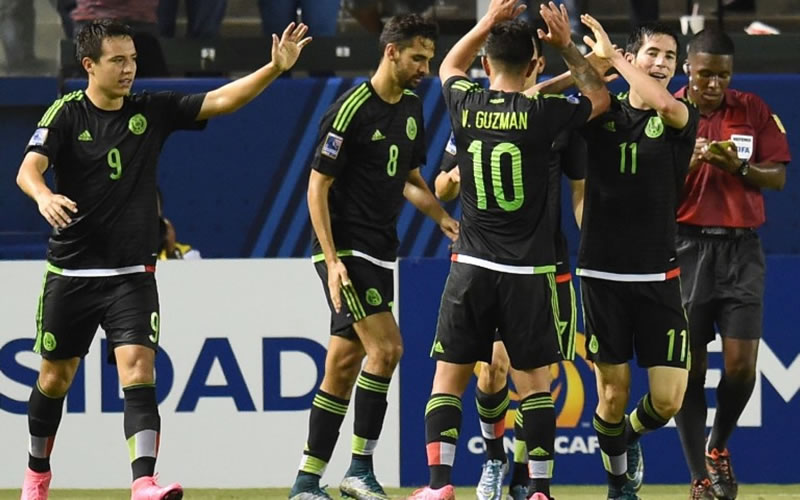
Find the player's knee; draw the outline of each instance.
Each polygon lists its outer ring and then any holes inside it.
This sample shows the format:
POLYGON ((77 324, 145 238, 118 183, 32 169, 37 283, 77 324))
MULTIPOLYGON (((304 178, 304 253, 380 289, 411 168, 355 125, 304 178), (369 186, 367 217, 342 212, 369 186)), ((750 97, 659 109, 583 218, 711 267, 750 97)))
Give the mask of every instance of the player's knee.
POLYGON ((756 375, 756 366, 755 361, 751 362, 748 360, 742 359, 726 365, 725 370, 725 378, 738 382, 745 382, 754 379, 756 375))
POLYGON ((651 399, 654 409, 658 415, 666 419, 670 418, 677 414, 681 407, 682 406, 684 393, 677 390, 670 394, 659 394, 651 393, 651 399))
POLYGON ((625 410, 629 396, 629 388, 620 384, 604 384, 600 389, 598 394, 602 404, 607 408, 608 412, 614 415, 624 415, 625 410))
POLYGON ((385 342, 372 352, 367 355, 372 358, 373 362, 384 369, 394 369, 399 362, 403 354, 403 343, 385 342))
POLYGON ((38 383, 41 390, 46 394, 50 396, 59 397, 67 393, 71 385, 72 379, 69 373, 62 371, 41 371, 38 378, 38 383))

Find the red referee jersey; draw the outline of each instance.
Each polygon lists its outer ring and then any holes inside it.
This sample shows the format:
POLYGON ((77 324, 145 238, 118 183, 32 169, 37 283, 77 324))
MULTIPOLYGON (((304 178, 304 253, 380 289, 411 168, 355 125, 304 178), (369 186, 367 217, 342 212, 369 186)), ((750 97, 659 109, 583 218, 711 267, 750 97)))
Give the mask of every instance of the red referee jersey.
MULTIPOLYGON (((757 228, 765 222, 765 213, 763 197, 759 188, 750 185, 737 175, 729 173, 708 163, 703 163, 687 175, 683 198, 678 209, 677 218, 679 223, 702 226, 749 228, 757 228)), ((791 159, 785 131, 779 119, 762 99, 751 93, 728 89, 725 93, 722 105, 710 115, 701 115, 697 137, 715 141, 733 140, 737 145, 740 158, 756 164, 767 162, 788 163, 791 159)), ((685 86, 674 94, 678 97, 686 96, 685 86)))

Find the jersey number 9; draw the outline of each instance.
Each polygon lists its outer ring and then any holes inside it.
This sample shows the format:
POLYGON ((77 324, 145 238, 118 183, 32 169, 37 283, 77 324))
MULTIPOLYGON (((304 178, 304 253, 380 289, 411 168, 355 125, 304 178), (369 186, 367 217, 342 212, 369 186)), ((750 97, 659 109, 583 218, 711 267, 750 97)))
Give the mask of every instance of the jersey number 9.
POLYGON ((117 148, 113 148, 108 152, 107 157, 108 166, 114 170, 109 176, 111 179, 115 181, 121 178, 122 172, 122 165, 120 152, 117 148))

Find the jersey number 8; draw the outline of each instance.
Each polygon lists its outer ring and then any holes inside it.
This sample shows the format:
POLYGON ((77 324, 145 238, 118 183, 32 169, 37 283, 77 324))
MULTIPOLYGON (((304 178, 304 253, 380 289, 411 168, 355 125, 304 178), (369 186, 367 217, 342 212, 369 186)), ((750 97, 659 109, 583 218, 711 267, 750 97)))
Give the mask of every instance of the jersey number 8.
MULTIPOLYGON (((518 210, 524 203, 524 193, 522 175, 522 165, 521 152, 517 146, 508 142, 503 142, 498 144, 492 149, 490 161, 493 193, 499 207, 510 212, 518 210), (511 161, 513 191, 513 196, 510 200, 506 198, 502 183, 501 166, 501 159, 504 154, 510 155, 511 161)), ((478 140, 473 140, 467 149, 473 156, 473 169, 477 200, 477 208, 483 210, 487 209, 487 200, 483 174, 482 155, 483 143, 478 140)))

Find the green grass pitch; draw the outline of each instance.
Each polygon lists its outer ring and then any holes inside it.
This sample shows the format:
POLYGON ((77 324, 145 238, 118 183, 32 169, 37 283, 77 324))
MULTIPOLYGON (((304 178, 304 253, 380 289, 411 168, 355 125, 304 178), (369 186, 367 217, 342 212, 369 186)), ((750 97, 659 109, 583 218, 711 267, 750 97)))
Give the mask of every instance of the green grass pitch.
MULTIPOLYGON (((287 498, 288 489, 272 488, 264 489, 189 489, 185 491, 184 500, 246 500, 250 499, 271 500, 283 500, 287 498)), ((740 486, 739 500, 769 500, 800 499, 800 485, 771 485, 749 484, 740 486)), ((51 491, 50 500, 126 500, 130 497, 127 490, 56 490, 51 491)), ((552 493, 558 500, 597 500, 604 499, 605 488, 596 486, 554 486, 552 493)), ((642 500, 676 500, 688 498, 688 486, 683 485, 677 486, 646 485, 640 493, 642 500)), ((475 498, 474 488, 457 488, 456 497, 463 500, 475 498)), ((0 490, 0 500, 19 500, 19 490, 0 490)), ((411 493, 413 489, 390 489, 386 492, 393 498, 403 498, 411 493)), ((335 499, 339 497, 337 489, 331 486, 329 490, 335 499)))

